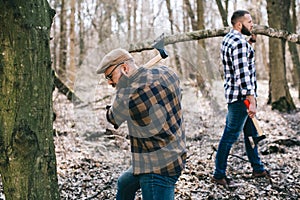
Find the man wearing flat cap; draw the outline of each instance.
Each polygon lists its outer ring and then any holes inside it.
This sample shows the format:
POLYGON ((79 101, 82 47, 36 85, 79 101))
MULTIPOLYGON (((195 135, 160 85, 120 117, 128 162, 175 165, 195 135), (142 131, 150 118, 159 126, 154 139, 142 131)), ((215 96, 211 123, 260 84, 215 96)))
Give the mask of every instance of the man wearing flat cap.
POLYGON ((186 159, 185 137, 181 103, 181 91, 179 79, 175 72, 165 66, 160 66, 149 69, 142 67, 137 67, 133 58, 129 52, 123 49, 119 48, 111 51, 103 58, 98 68, 97 73, 103 73, 109 84, 116 88, 116 94, 113 102, 111 106, 107 106, 106 119, 117 129, 123 122, 127 121, 132 157, 132 166, 118 178, 117 191, 116 200, 134 200, 136 191, 140 189, 144 200, 173 200, 175 185, 185 165, 186 159))

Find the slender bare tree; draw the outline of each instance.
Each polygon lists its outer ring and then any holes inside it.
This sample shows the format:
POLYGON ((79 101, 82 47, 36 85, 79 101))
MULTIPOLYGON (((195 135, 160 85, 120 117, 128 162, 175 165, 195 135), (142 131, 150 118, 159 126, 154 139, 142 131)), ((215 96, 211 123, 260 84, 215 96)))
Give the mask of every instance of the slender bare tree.
POLYGON ((69 17, 70 19, 70 29, 69 40, 70 38, 69 45, 69 61, 67 73, 67 84, 72 90, 74 87, 74 83, 76 75, 76 71, 75 52, 75 48, 76 44, 75 40, 76 36, 75 29, 75 16, 76 6, 76 2, 75 0, 71 0, 70 2, 71 12, 69 17))
POLYGON ((85 32, 86 34, 84 23, 85 18, 84 20, 83 0, 79 0, 78 3, 78 15, 79 31, 78 36, 79 34, 79 54, 78 67, 80 67, 82 65, 86 51, 85 44, 85 32))
POLYGON ((66 75, 67 57, 67 33, 66 14, 66 5, 65 0, 61 0, 60 20, 60 25, 59 48, 59 60, 57 68, 57 73, 62 82, 66 82, 66 78, 67 74, 66 75))
MULTIPOLYGON (((171 46, 173 47, 173 52, 175 60, 175 67, 180 74, 182 74, 182 68, 178 53, 178 49, 176 45, 175 44, 171 46)), ((174 24, 173 11, 172 9, 170 0, 166 0, 167 8, 169 16, 169 20, 171 25, 171 34, 174 34, 175 33, 174 28, 174 24)))
MULTIPOLYGON (((291 52, 292 61, 293 65, 292 75, 293 81, 293 85, 296 87, 298 87, 298 97, 300 100, 300 63, 299 56, 296 44, 291 42, 288 42, 290 52, 291 52)), ((297 19, 296 14, 296 4, 295 0, 292 0, 291 3, 292 16, 290 16, 290 12, 287 13, 288 17, 287 22, 287 30, 291 32, 296 32, 297 19)))
POLYGON ((216 0, 217 5, 222 19, 222 22, 225 27, 228 26, 229 26, 227 19, 228 15, 228 0, 225 0, 225 9, 224 7, 221 0, 216 0))

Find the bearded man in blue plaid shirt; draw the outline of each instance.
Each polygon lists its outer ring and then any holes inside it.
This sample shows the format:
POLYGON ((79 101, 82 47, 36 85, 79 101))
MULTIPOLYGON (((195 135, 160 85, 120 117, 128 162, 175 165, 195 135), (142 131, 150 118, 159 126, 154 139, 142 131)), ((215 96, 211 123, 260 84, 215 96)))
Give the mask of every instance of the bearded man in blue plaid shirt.
POLYGON ((116 95, 112 105, 107 107, 107 120, 117 128, 124 122, 127 122, 131 147, 132 159, 132 166, 119 177, 116 199, 121 200, 134 200, 136 191, 141 188, 142 195, 144 200, 173 200, 175 185, 185 165, 186 159, 185 137, 181 105, 181 90, 178 76, 169 68, 163 66, 150 69, 142 67, 137 67, 132 56, 128 51, 119 48, 111 51, 103 58, 96 73, 104 73, 109 84, 116 88, 116 95))
POLYGON ((245 146, 247 155, 253 169, 252 176, 253 178, 262 177, 269 177, 269 172, 265 170, 258 154, 257 145, 253 149, 249 140, 249 136, 257 136, 257 132, 251 119, 256 115, 256 92, 257 88, 254 50, 251 45, 255 40, 256 36, 250 35, 253 28, 253 24, 251 16, 249 12, 244 10, 236 10, 232 16, 231 21, 233 28, 223 39, 221 47, 221 57, 224 68, 224 77, 225 81, 224 86, 225 92, 225 96, 228 106, 228 111, 226 119, 226 125, 221 139, 218 148, 215 163, 215 171, 212 179, 215 183, 220 184, 227 188, 231 187, 235 187, 238 185, 229 179, 226 175, 227 160, 231 147, 237 140, 241 131, 243 130, 245 146), (248 111, 244 103, 245 98, 249 100, 250 104, 248 111), (252 37, 247 41, 244 35, 252 37))

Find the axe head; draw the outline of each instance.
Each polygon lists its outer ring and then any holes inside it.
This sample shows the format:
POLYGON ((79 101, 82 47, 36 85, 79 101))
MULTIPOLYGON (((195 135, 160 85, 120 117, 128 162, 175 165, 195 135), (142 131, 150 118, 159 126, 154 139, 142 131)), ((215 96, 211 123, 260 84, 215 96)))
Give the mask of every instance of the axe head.
POLYGON ((255 136, 250 136, 248 137, 250 144, 252 147, 253 148, 258 145, 258 143, 262 140, 266 138, 266 136, 264 135, 260 135, 262 136, 253 137, 255 136))
POLYGON ((262 140, 266 138, 266 136, 264 135, 260 135, 262 136, 254 137, 253 136, 253 140, 256 145, 262 140))
POLYGON ((154 48, 158 50, 161 56, 161 58, 163 58, 164 59, 168 57, 168 55, 164 48, 164 33, 162 34, 153 42, 156 42, 152 45, 153 47, 154 48))

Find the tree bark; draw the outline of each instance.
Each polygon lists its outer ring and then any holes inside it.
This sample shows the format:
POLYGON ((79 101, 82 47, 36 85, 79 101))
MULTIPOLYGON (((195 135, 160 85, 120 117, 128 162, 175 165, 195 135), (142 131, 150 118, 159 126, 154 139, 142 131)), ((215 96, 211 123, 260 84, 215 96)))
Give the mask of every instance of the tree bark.
MULTIPOLYGON (((224 36, 230 31, 231 27, 223 27, 225 28, 215 29, 211 29, 191 31, 191 32, 178 33, 171 35, 165 35, 164 40, 165 46, 181 42, 185 42, 190 41, 216 37, 222 37, 224 36)), ((291 42, 298 44, 300 44, 300 34, 290 33, 284 30, 277 29, 271 28, 267 26, 261 25, 255 25, 254 28, 253 33, 260 35, 264 35, 273 38, 284 39, 291 42)), ((131 52, 141 52, 147 50, 152 50, 153 40, 146 40, 143 42, 136 43, 134 44, 130 44, 130 49, 127 49, 131 52)))
POLYGON ((59 47, 59 60, 58 64, 57 71, 56 71, 61 80, 61 81, 65 83, 67 81, 66 77, 67 75, 66 71, 67 59, 67 39, 66 20, 65 0, 61 0, 61 4, 60 23, 60 28, 59 47))
MULTIPOLYGON (((176 45, 177 44, 173 44, 172 46, 173 48, 173 52, 175 56, 175 64, 176 68, 179 73, 179 74, 183 74, 182 70, 182 66, 180 61, 178 53, 178 49, 176 45)), ((167 8, 169 16, 169 20, 171 25, 171 33, 174 34, 174 23, 173 12, 171 7, 171 3, 170 0, 166 0, 167 8)))
POLYGON ((223 26, 229 26, 228 22, 227 21, 228 14, 227 10, 228 4, 228 0, 225 1, 225 4, 226 8, 225 10, 222 4, 222 1, 220 0, 216 0, 216 1, 218 8, 219 11, 222 19, 223 26))
MULTIPOLYGON (((295 43, 293 43, 289 42, 288 44, 292 59, 293 67, 292 71, 293 85, 296 87, 298 87, 298 97, 300 100, 300 62, 297 47, 295 43)), ((288 12, 287 29, 287 30, 292 32, 296 32, 296 26, 297 22, 295 0, 290 1, 293 3, 291 4, 292 10, 292 18, 288 12)))
POLYGON ((132 5, 131 0, 126 0, 127 10, 127 17, 126 15, 127 23, 127 40, 130 41, 131 41, 132 29, 132 25, 131 20, 132 22, 131 18, 132 14, 132 5))
POLYGON ((197 30, 198 28, 198 26, 196 18, 191 5, 189 0, 184 0, 184 4, 187 6, 185 7, 188 15, 190 18, 191 22, 192 30, 197 30))
POLYGON ((55 149, 53 139, 52 114, 52 101, 53 79, 51 73, 51 64, 49 43, 51 23, 55 13, 50 7, 46 0, 29 0, 25 1, 0 1, 0 6, 2 10, 0 14, 0 23, 1 27, 0 32, 0 71, 0 113, 0 171, 2 178, 4 191, 6 200, 23 200, 60 199, 56 168, 56 164, 55 149))
MULTIPOLYGON (((57 69, 58 63, 58 56, 57 52, 58 42, 58 31, 56 31, 56 30, 58 26, 57 22, 54 20, 52 24, 51 36, 52 40, 51 45, 52 59, 52 67, 55 71, 59 70, 57 69)), ((59 4, 58 0, 53 0, 49 2, 53 4, 53 9, 56 10, 58 9, 59 4)))
MULTIPOLYGON (((269 92, 269 96, 268 103, 271 104, 272 108, 281 111, 281 112, 294 110, 296 108, 293 102, 293 100, 290 94, 286 78, 285 50, 285 46, 286 40, 277 40, 270 37, 269 44, 269 57, 270 67, 269 92)), ((289 3, 280 1, 268 0, 267 2, 267 6, 269 25, 276 28, 287 28, 284 27, 286 16, 289 11, 289 3)))
POLYGON ((134 0, 133 7, 134 7, 133 10, 133 21, 134 25, 133 30, 133 37, 134 41, 137 40, 137 26, 138 28, 137 18, 138 4, 137 0, 134 0))
POLYGON ((79 59, 78 63, 79 69, 82 64, 83 64, 85 53, 86 53, 85 42, 84 38, 85 38, 84 18, 84 12, 82 10, 83 6, 83 0, 79 0, 78 3, 78 12, 79 30, 79 59))
POLYGON ((69 49, 69 63, 67 73, 67 85, 72 89, 74 88, 74 84, 76 76, 76 71, 75 52, 75 39, 76 35, 75 30, 75 10, 76 4, 75 0, 71 0, 70 3, 71 8, 70 19, 70 33, 69 38, 70 36, 69 49))

